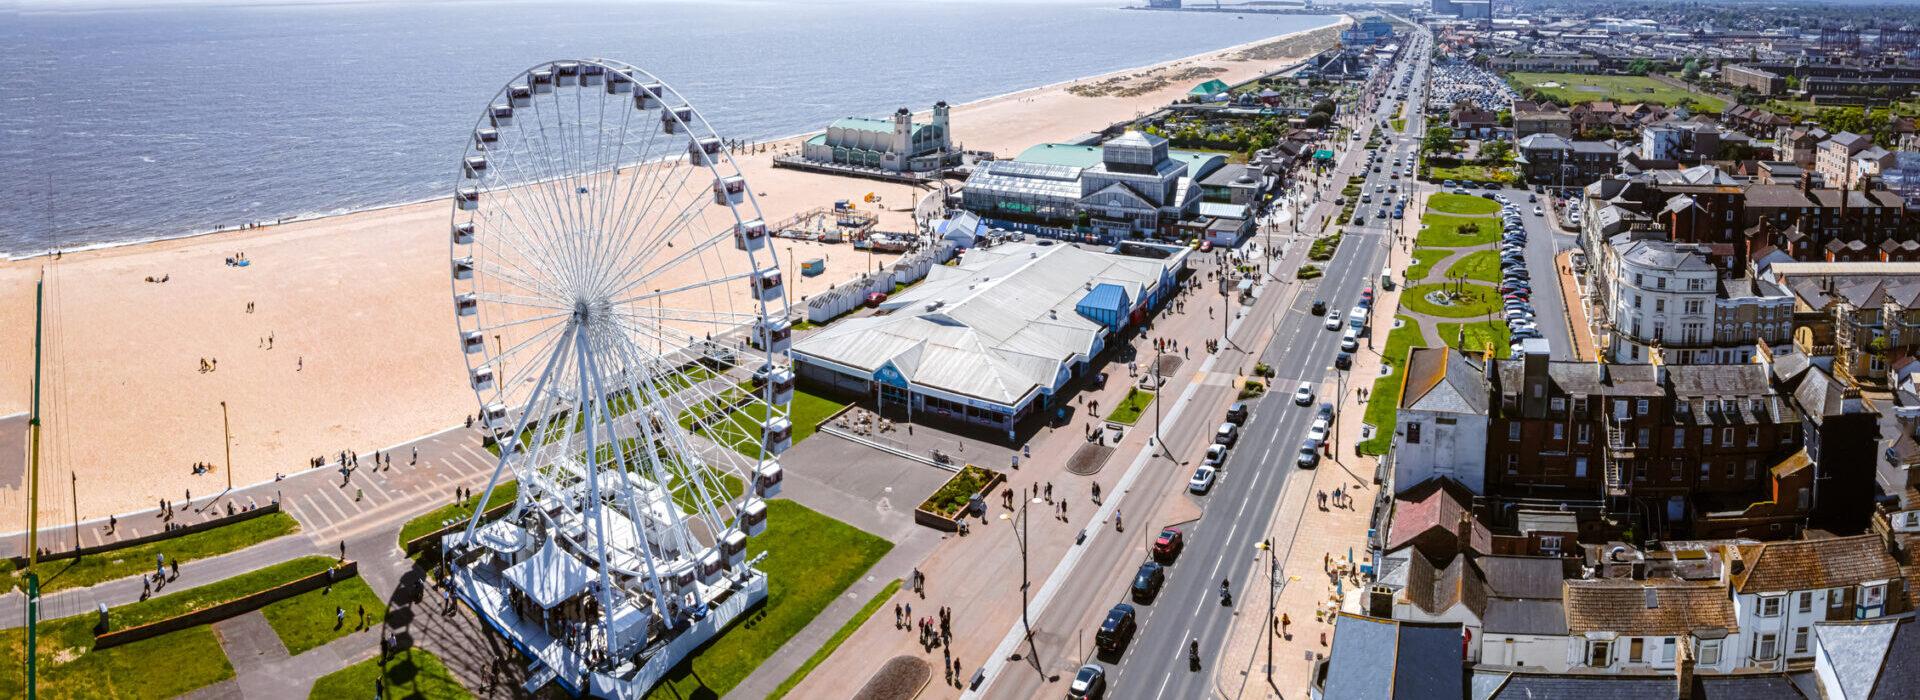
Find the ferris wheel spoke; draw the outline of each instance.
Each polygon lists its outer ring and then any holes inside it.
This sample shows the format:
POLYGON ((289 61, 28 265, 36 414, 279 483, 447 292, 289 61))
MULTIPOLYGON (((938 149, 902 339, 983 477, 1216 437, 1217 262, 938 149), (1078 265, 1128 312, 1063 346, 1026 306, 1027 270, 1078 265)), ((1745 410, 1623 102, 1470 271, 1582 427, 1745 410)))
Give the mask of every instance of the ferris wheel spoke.
POLYGON ((560 312, 507 321, 491 325, 483 325, 475 329, 484 333, 488 333, 510 327, 571 316, 574 312, 570 310, 560 312))
POLYGON ((555 311, 565 311, 570 312, 574 310, 544 297, 535 297, 484 291, 475 293, 477 298, 482 301, 491 301, 520 307, 545 309, 555 311))
MULTIPOLYGON (((547 199, 540 197, 538 181, 551 176, 545 172, 527 173, 520 163, 517 151, 507 151, 511 157, 504 162, 522 179, 530 183, 517 186, 508 198, 514 209, 500 209, 501 214, 515 224, 515 232, 521 235, 507 239, 510 244, 521 243, 526 245, 513 245, 516 252, 534 264, 546 267, 550 273, 559 272, 562 268, 556 256, 562 248, 561 236, 551 223, 558 218, 547 206, 547 199), (527 222, 524 226, 519 223, 523 219, 527 222), (522 216, 514 216, 516 210, 522 216)), ((564 280, 563 276, 555 280, 556 286, 564 280)), ((524 132, 521 141, 526 142, 524 132)))
POLYGON ((709 279, 707 281, 630 297, 614 302, 616 306, 631 304, 665 296, 669 296, 697 290, 706 289, 724 283, 748 278, 752 276, 753 272, 742 272, 727 276, 709 279))
MULTIPOLYGON (((698 218, 698 212, 692 205, 678 208, 671 224, 658 228, 657 223, 665 220, 670 207, 662 207, 638 218, 619 235, 623 238, 622 248, 651 221, 659 230, 652 235, 653 240, 638 254, 630 258, 615 277, 617 279, 631 279, 634 270, 645 265, 664 247, 672 247, 674 241, 688 222, 698 218)), ((613 289, 612 294, 617 295, 634 286, 630 283, 613 289)), ((673 195, 677 196, 685 187, 685 178, 676 185, 673 195)), ((697 198, 692 204, 699 204, 697 198)))
POLYGON ((704 310, 647 306, 636 306, 617 312, 623 317, 641 320, 655 320, 709 322, 718 324, 727 319, 744 323, 758 320, 761 314, 755 313, 713 310, 704 310))

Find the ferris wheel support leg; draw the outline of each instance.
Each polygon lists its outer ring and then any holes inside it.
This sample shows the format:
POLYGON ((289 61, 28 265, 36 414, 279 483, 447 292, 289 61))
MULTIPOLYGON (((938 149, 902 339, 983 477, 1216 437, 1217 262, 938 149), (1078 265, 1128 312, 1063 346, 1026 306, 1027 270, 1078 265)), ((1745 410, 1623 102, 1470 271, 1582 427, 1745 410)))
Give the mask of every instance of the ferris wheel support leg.
MULTIPOLYGON (((595 420, 583 418, 582 423, 585 432, 589 499, 599 555, 600 602, 605 624, 602 642, 610 656, 612 652, 613 616, 612 593, 613 587, 609 575, 611 563, 607 556, 605 526, 603 512, 606 505, 601 498, 599 487, 600 462, 596 440, 595 420)), ((577 349, 579 366, 579 397, 589 397, 589 376, 597 377, 598 368, 592 361, 585 334, 576 332, 573 337, 577 349)), ((603 403, 591 406, 600 419, 605 419, 608 414, 603 403)), ((617 439, 610 443, 615 459, 619 457, 617 439)))
MULTIPOLYGON (((463 541, 472 542, 473 535, 481 518, 484 514, 484 507, 499 484, 501 475, 508 467, 512 454, 509 450, 503 448, 488 484, 469 519, 467 527, 463 532, 463 541)), ((529 421, 534 412, 534 403, 541 394, 554 370, 557 363, 562 354, 556 352, 550 357, 546 368, 542 373, 515 429, 513 434, 517 436, 525 432, 529 421)), ((560 342, 563 343, 575 333, 575 328, 569 326, 560 342)), ((524 499, 516 497, 515 512, 519 510, 524 499)))

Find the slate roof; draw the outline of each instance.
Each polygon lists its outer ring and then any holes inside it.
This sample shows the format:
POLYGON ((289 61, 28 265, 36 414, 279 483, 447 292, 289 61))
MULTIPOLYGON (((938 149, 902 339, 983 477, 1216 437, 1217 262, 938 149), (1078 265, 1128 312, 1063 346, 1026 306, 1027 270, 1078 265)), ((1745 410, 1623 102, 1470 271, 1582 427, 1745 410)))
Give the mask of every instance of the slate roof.
POLYGON ((1562 583, 1567 578, 1565 561, 1559 557, 1500 555, 1481 556, 1476 562, 1485 580, 1489 595, 1510 598, 1530 598, 1559 600, 1562 594, 1562 583))
POLYGON ((1401 408, 1406 409, 1486 415, 1488 389, 1484 376, 1483 362, 1484 354, 1458 351, 1446 346, 1438 348, 1409 348, 1407 378, 1403 385, 1401 408))
POLYGON ((1490 700, 1543 700, 1569 698, 1584 700, 1657 700, 1678 699, 1677 682, 1670 676, 1637 676, 1562 674, 1512 674, 1498 689, 1488 696, 1490 700))
POLYGON ((1445 569, 1437 569, 1424 557, 1410 558, 1405 591, 1410 601, 1429 615, 1440 615, 1462 604, 1477 618, 1484 616, 1487 604, 1485 581, 1464 554, 1457 554, 1445 569))
POLYGON ((1900 577, 1898 563, 1887 553, 1878 535, 1867 534, 1849 537, 1770 542, 1741 547, 1741 554, 1746 563, 1745 569, 1733 576, 1732 585, 1739 594, 1804 590, 1850 586, 1866 581, 1900 577))
POLYGON ((1882 619, 1862 622, 1824 622, 1815 624, 1816 650, 1831 670, 1820 679, 1839 687, 1847 700, 1873 700, 1920 697, 1920 665, 1912 662, 1920 657, 1920 632, 1910 620, 1882 619))
POLYGON ((1768 673, 1764 674, 1695 674, 1695 691, 1692 695, 1692 700, 1804 700, 1808 697, 1785 674, 1768 673))
POLYGON ((1426 623, 1406 622, 1341 613, 1337 619, 1327 662, 1323 699, 1328 700, 1426 700, 1459 696, 1466 681, 1462 656, 1462 626, 1456 623, 1426 623))
POLYGON ((1564 636, 1568 632, 1563 601, 1556 599, 1488 598, 1482 622, 1483 630, 1488 633, 1507 634, 1528 634, 1552 636, 1564 636))
POLYGON ((1565 581, 1564 596, 1568 629, 1572 634, 1606 631, 1635 636, 1680 636, 1701 628, 1720 628, 1732 632, 1738 629, 1737 612, 1726 588, 1718 584, 1675 580, 1645 582, 1623 579, 1565 581), (1649 590, 1653 591, 1654 607, 1649 607, 1649 590))

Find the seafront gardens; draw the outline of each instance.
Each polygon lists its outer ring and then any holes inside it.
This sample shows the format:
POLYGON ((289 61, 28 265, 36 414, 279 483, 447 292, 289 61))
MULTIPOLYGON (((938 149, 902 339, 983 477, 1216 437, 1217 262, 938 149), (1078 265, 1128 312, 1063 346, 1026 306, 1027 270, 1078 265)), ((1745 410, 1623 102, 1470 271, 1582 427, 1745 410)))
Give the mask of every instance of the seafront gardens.
POLYGON ((1362 454, 1383 455, 1391 445, 1408 349, 1442 344, 1464 350, 1485 351, 1490 345, 1496 358, 1508 356, 1508 328, 1496 316, 1502 304, 1496 286, 1500 272, 1497 244, 1502 229, 1498 202, 1477 196, 1438 193, 1428 196, 1413 239, 1412 260, 1403 274, 1406 286, 1400 294, 1397 313, 1382 354, 1383 374, 1375 379, 1365 414, 1365 423, 1376 427, 1372 437, 1357 445, 1362 454))

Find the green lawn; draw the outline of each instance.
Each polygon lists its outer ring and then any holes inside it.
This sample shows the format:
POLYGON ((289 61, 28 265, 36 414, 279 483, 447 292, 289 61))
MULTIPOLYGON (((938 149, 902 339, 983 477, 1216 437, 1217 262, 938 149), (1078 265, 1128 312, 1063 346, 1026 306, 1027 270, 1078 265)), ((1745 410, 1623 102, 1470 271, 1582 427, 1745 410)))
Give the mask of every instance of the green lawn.
POLYGON ((1484 182, 1499 182, 1508 183, 1517 181, 1512 168, 1491 168, 1481 165, 1462 165, 1450 167, 1431 167, 1428 180, 1435 183, 1442 183, 1446 180, 1484 182))
POLYGON ((1439 317, 1454 318, 1468 318, 1490 315, 1497 311, 1500 298, 1495 288, 1476 284, 1460 285, 1458 289, 1465 296, 1450 305, 1444 306, 1432 303, 1425 298, 1426 293, 1441 289, 1454 290, 1456 286, 1450 283, 1429 283, 1410 287, 1403 292, 1400 298, 1402 307, 1407 310, 1439 317))
POLYGON ((866 621, 886 603, 902 584, 902 580, 894 579, 868 602, 864 607, 851 618, 797 670, 784 681, 765 700, 778 700, 785 697, 792 689, 804 681, 811 671, 829 656, 866 621))
POLYGON ((1451 264, 1445 274, 1447 278, 1463 277, 1468 279, 1496 283, 1500 280, 1501 273, 1499 255, 1498 251, 1489 249, 1472 252, 1451 264))
MULTIPOLYGON (((1425 346, 1426 342, 1416 321, 1404 316, 1399 316, 1405 325, 1390 332, 1385 347, 1382 352, 1383 364, 1393 367, 1393 373, 1377 378, 1370 393, 1363 421, 1376 427, 1373 438, 1359 443, 1357 447, 1363 454, 1374 455, 1384 454, 1392 444, 1400 392, 1409 347, 1425 346)), ((1408 297, 1404 292, 1401 297, 1403 301, 1408 297)))
POLYGON ((329 588, 318 589, 266 605, 261 611, 291 656, 296 655, 365 629, 377 628, 386 615, 386 606, 380 597, 359 576, 336 582, 329 588), (336 623, 336 606, 345 610, 344 623, 336 623), (362 606, 366 611, 366 625, 361 626, 358 612, 362 606))
MULTIPOLYGON (((299 524, 285 512, 277 512, 218 527, 214 529, 82 557, 41 563, 38 568, 42 594, 70 588, 83 587, 130 576, 153 572, 158 555, 164 554, 169 566, 176 560, 185 565, 196 560, 232 552, 297 531, 299 524)), ((12 584, 24 589, 25 579, 20 572, 14 572, 12 584)), ((191 577, 190 567, 184 573, 191 577)))
POLYGON ((1136 422, 1155 397, 1154 392, 1133 387, 1120 403, 1106 418, 1109 421, 1131 425, 1136 422))
POLYGON ((1429 273, 1432 266, 1454 252, 1450 249, 1438 248, 1417 248, 1412 251, 1413 262, 1405 269, 1404 278, 1409 281, 1415 283, 1424 279, 1429 273))
MULTIPOLYGON (((729 413, 726 417, 699 430, 700 434, 757 460, 761 456, 760 439, 761 429, 767 410, 764 402, 753 402, 729 413)), ((792 424, 792 443, 797 444, 816 432, 816 424, 842 409, 846 405, 796 388, 790 405, 788 419, 792 424)), ((695 416, 713 410, 709 407, 726 405, 726 396, 709 399, 690 408, 679 416, 681 427, 691 427, 695 416)), ((730 391, 751 391, 751 383, 742 383, 730 391)))
POLYGON ((893 547, 892 543, 784 499, 769 501, 768 530, 749 540, 748 559, 764 551, 769 554, 760 567, 770 580, 770 593, 765 605, 748 613, 693 656, 672 669, 647 697, 659 700, 679 700, 685 698, 717 698, 725 695, 810 621, 893 547))
POLYGON ((1554 73, 1536 73, 1514 72, 1508 76, 1517 91, 1532 88, 1544 94, 1571 102, 1610 101, 1620 104, 1649 102, 1672 106, 1688 99, 1697 105, 1694 113, 1718 114, 1726 107, 1723 99, 1670 86, 1652 78, 1641 76, 1618 76, 1554 73), (1535 86, 1549 82, 1559 83, 1560 87, 1542 88, 1535 86))
POLYGON ((1396 132, 1405 132, 1405 119, 1399 118, 1395 118, 1390 121, 1392 129, 1396 132))
MULTIPOLYGON (((179 695, 233 677, 233 669, 209 626, 203 625, 95 652, 92 629, 97 617, 90 611, 75 616, 43 621, 38 627, 38 697, 56 700, 67 698, 164 698, 179 695)), ((171 591, 145 601, 110 608, 109 615, 114 629, 124 629, 199 610, 323 571, 335 563, 331 557, 311 556, 285 562, 203 586, 171 591)), ((19 662, 25 656, 25 633, 21 627, 0 631, 0 653, 10 660, 8 672, 0 672, 0 697, 25 697, 23 668, 19 662)), ((176 587, 193 578, 186 570, 176 587)))
POLYGON ((1417 234, 1416 247, 1468 247, 1485 245, 1496 241, 1501 233, 1501 221, 1494 217, 1463 217, 1437 213, 1427 213, 1420 218, 1424 228, 1417 234), (1477 226, 1479 230, 1470 234, 1461 234, 1458 228, 1463 225, 1477 226))
POLYGON ((1427 206, 1432 211, 1450 214, 1471 215, 1486 215, 1498 213, 1500 206, 1497 202, 1477 196, 1440 193, 1432 195, 1428 200, 1427 206))
POLYGON ((1506 358, 1509 354, 1509 332, 1504 322, 1497 320, 1491 321, 1471 322, 1465 323, 1466 341, 1464 348, 1459 341, 1462 323, 1436 323, 1436 331, 1444 343, 1457 349, 1483 352, 1490 343, 1496 358, 1506 358))
MULTIPOLYGON (((414 539, 438 530, 450 519, 465 520, 475 512, 475 506, 484 487, 475 488, 475 495, 469 499, 466 505, 450 504, 409 520, 400 531, 398 538, 399 546, 404 550, 407 543, 414 539)), ((496 486, 486 510, 512 501, 517 495, 517 481, 507 481, 496 486)))
POLYGON ((384 677, 387 700, 438 700, 469 699, 474 696, 456 681, 440 660, 430 652, 416 646, 400 651, 384 662, 378 657, 353 665, 319 678, 314 684, 309 695, 309 699, 373 698, 375 679, 384 677))

